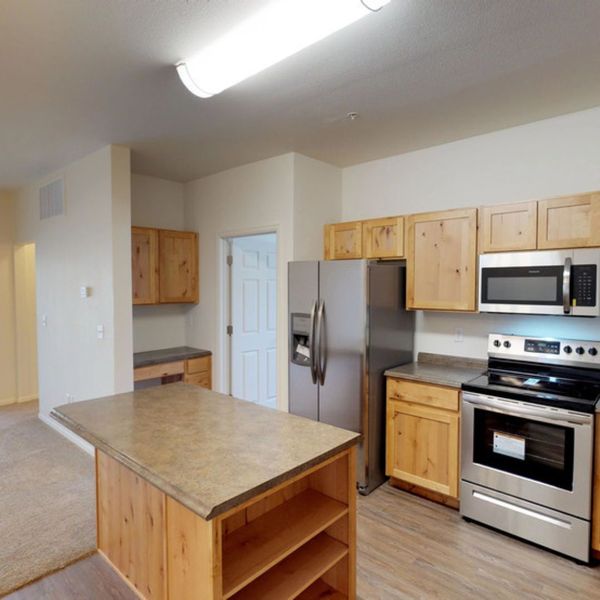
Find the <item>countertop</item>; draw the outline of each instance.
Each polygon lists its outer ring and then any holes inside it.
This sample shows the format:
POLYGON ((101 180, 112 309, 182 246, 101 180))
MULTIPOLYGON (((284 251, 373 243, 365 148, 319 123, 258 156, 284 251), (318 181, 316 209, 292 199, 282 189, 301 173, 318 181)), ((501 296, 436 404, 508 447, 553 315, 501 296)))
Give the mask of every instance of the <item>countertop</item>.
POLYGON ((458 388, 464 383, 472 380, 478 377, 487 370, 487 362, 483 360, 473 359, 426 353, 418 353, 417 362, 411 363, 387 370, 384 375, 393 377, 458 388))
POLYGON ((143 352, 134 353, 134 368, 137 368, 178 361, 211 355, 212 353, 207 350, 184 346, 176 347, 143 352))
POLYGON ((137 391, 60 406, 52 411, 51 416, 97 448, 120 462, 203 518, 209 520, 357 443, 359 434, 240 400, 192 385, 175 383, 137 391))

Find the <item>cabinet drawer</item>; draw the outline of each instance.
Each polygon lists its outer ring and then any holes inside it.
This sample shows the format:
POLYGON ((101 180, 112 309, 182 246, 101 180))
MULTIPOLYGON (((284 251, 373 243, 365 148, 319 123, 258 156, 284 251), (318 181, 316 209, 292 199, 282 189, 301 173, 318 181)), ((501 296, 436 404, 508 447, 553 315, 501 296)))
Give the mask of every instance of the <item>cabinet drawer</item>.
POLYGON ((199 386, 207 389, 211 389, 211 376, 209 372, 203 372, 201 373, 191 374, 187 374, 185 377, 184 382, 190 384, 199 386))
POLYGON ((186 360, 186 374, 193 374, 205 372, 209 372, 211 369, 211 358, 212 357, 208 356, 196 358, 186 360))
POLYGON ((387 383, 387 398, 393 400, 399 400, 447 410, 455 411, 459 411, 459 390, 452 388, 403 380, 388 378, 387 383))
POLYGON ((144 367, 141 367, 134 370, 134 382, 150 379, 159 378, 171 375, 184 374, 184 361, 177 361, 170 363, 166 363, 144 367))

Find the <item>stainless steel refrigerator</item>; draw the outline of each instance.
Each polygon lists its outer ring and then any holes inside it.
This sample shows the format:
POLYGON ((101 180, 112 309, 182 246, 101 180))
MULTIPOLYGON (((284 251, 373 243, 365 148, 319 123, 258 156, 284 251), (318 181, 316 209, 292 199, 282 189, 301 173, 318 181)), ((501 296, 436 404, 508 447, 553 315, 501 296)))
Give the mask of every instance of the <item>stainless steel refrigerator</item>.
POLYGON ((401 262, 355 260, 290 262, 288 267, 289 355, 289 405, 291 413, 361 433, 363 437, 358 453, 357 470, 358 490, 367 495, 385 480, 385 369, 413 361, 414 313, 405 311, 405 265, 401 262))

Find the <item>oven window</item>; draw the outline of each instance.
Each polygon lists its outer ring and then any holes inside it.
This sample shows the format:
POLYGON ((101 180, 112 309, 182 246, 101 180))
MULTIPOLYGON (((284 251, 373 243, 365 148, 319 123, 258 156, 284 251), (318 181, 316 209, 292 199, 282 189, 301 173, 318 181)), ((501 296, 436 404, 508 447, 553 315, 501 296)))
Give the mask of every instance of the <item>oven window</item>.
POLYGON ((562 289, 563 267, 544 266, 542 267, 503 267, 483 268, 481 273, 482 279, 482 296, 481 301, 484 303, 499 304, 562 305, 562 289))
POLYGON ((529 419, 487 411, 475 408, 474 431, 474 462, 483 465, 567 490, 573 491, 574 441, 574 432, 573 428, 539 422, 529 419))

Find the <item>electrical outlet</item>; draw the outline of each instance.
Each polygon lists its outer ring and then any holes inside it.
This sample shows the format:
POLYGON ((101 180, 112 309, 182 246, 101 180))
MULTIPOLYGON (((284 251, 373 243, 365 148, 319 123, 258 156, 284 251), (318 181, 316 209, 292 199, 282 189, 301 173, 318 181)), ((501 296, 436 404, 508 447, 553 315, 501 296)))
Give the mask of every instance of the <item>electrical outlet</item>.
POLYGON ((464 342, 464 333, 462 328, 456 328, 455 331, 455 337, 454 339, 455 343, 460 343, 464 342))

